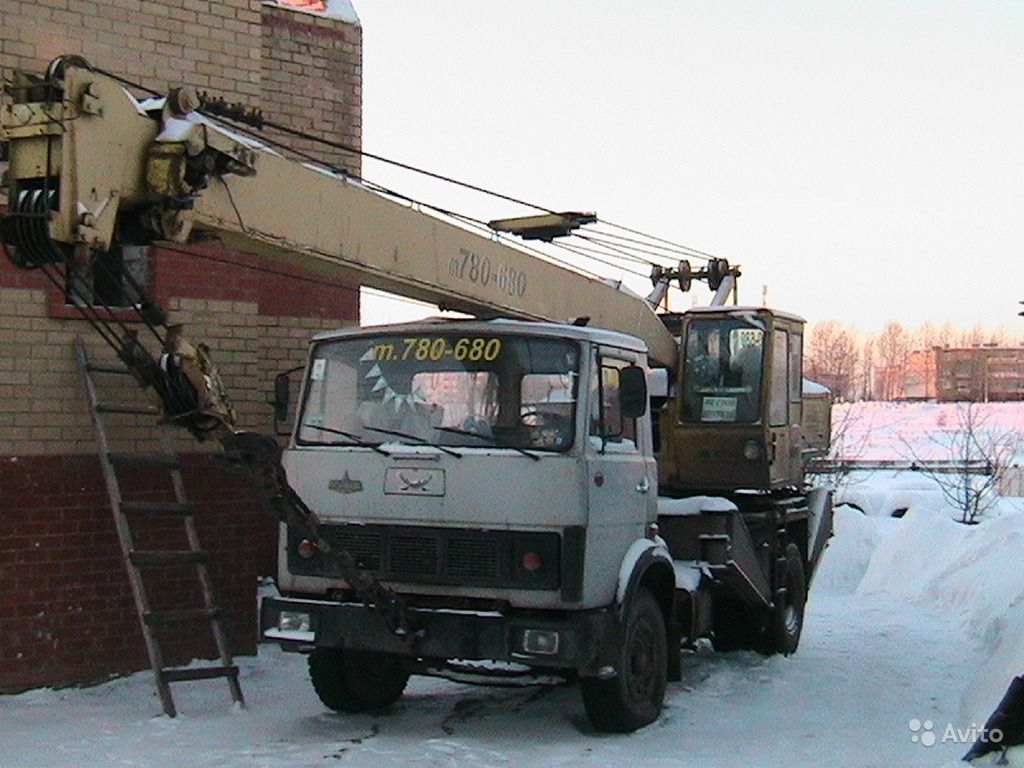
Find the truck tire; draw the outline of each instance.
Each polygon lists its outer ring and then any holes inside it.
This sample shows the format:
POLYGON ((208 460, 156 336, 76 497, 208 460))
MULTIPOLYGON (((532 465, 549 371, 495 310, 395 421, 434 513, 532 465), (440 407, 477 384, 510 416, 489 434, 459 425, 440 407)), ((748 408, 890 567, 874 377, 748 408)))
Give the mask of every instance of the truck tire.
POLYGON ((806 598, 806 583, 802 556, 798 547, 791 543, 786 547, 785 566, 779 583, 785 588, 784 596, 770 613, 765 652, 769 654, 779 653, 788 655, 796 651, 802 631, 806 598))
POLYGON ((600 731, 622 733, 632 732, 656 720, 661 712, 667 680, 667 638, 664 618, 654 596, 646 589, 641 587, 632 600, 625 617, 622 646, 620 650, 616 677, 606 680, 587 678, 581 679, 581 690, 585 710, 592 725, 600 731))
POLYGON ((397 701, 404 692, 409 676, 398 656, 376 652, 344 650, 331 648, 318 648, 311 653, 308 660, 310 680, 321 702, 334 711, 352 713, 383 708, 397 701))

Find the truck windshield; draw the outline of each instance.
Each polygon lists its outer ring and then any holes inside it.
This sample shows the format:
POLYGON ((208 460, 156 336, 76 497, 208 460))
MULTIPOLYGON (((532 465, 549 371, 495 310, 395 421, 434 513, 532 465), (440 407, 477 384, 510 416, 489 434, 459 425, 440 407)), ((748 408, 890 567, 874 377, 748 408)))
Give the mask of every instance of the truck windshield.
POLYGON ((760 418, 760 409, 764 351, 764 328, 754 319, 749 321, 739 318, 692 319, 687 328, 684 346, 682 422, 699 422, 754 423, 760 418))
POLYGON ((313 350, 297 437, 299 444, 315 445, 338 444, 338 433, 349 435, 353 441, 380 443, 384 434, 396 435, 395 440, 436 445, 566 451, 573 445, 580 350, 576 343, 561 339, 434 331, 415 335, 386 335, 364 336, 321 342, 313 350))

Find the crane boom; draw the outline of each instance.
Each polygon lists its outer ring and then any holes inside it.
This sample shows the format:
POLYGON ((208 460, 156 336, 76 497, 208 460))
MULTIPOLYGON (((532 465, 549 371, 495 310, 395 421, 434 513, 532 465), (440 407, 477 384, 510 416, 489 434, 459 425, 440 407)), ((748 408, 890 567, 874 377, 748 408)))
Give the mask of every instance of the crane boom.
MULTIPOLYGON (((673 367, 679 345, 643 297, 542 259, 497 236, 484 236, 394 200, 339 172, 285 158, 271 147, 229 130, 193 111, 199 102, 183 88, 161 101, 138 102, 113 78, 68 61, 61 71, 60 103, 26 99, 7 108, 3 128, 10 145, 11 209, 9 232, 18 232, 17 216, 39 216, 41 205, 49 217, 48 238, 58 244, 108 250, 126 232, 144 232, 146 240, 183 242, 213 234, 229 248, 261 255, 336 277, 470 314, 563 322, 588 316, 592 325, 638 336, 647 342, 652 360, 673 367), (56 191, 42 202, 38 189, 56 191)), ((38 248, 39 237, 15 243, 21 249, 38 248)))

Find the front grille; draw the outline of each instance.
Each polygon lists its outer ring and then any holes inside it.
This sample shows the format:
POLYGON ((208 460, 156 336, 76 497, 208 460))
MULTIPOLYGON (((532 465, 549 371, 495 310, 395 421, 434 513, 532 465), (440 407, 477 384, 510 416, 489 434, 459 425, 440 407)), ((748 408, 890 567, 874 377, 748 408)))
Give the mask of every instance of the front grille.
POLYGON ((347 550, 353 557, 360 568, 368 570, 378 570, 381 566, 381 532, 361 526, 323 526, 320 533, 333 547, 347 550))
POLYGON ((446 552, 447 556, 446 563, 448 573, 457 576, 469 578, 498 578, 500 574, 500 562, 498 548, 494 540, 451 537, 447 542, 446 552))
MULTIPOLYGON (((560 582, 560 536, 556 533, 524 533, 508 531, 491 531, 409 526, 336 525, 321 526, 320 533, 333 547, 348 550, 360 568, 376 572, 382 579, 408 583, 471 586, 501 586, 531 589, 557 589, 560 582), (545 566, 538 572, 528 572, 521 565, 522 556, 529 551, 541 553, 545 566)), ((289 572, 298 575, 340 577, 341 573, 318 553, 310 558, 302 558, 298 553, 299 535, 289 533, 288 556, 289 572)))
POLYGON ((438 542, 430 537, 419 535, 392 535, 390 539, 388 573, 398 576, 416 576, 427 577, 438 574, 439 559, 438 542))

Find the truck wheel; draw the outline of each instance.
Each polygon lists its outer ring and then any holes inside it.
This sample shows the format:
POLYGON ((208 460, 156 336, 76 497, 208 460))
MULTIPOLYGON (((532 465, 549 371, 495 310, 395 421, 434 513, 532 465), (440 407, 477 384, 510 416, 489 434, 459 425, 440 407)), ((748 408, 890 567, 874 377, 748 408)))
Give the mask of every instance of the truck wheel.
POLYGON ((352 713, 383 708, 397 701, 404 692, 409 676, 398 656, 385 653, 322 648, 312 651, 308 660, 310 679, 319 698, 324 705, 335 711, 352 713))
POLYGON ((626 733, 634 731, 656 720, 661 712, 667 680, 667 641, 665 624, 659 605, 648 590, 640 589, 632 601, 626 617, 616 677, 608 680, 585 678, 581 680, 581 692, 586 713, 592 725, 600 731, 626 733))
POLYGON ((802 555, 796 544, 788 544, 786 552, 784 572, 780 581, 785 588, 785 595, 771 612, 766 640, 766 654, 780 653, 787 655, 796 651, 802 631, 806 598, 806 586, 802 555))

